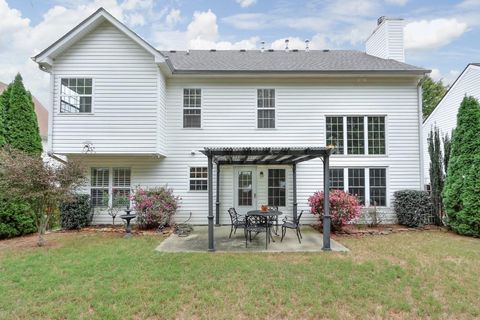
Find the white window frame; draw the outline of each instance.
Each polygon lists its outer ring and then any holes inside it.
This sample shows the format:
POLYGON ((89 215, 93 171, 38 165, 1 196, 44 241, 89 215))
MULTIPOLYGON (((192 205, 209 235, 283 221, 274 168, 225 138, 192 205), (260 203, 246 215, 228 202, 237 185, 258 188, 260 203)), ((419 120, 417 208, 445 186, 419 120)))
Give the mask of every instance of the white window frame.
MULTIPOLYGON (((131 196, 132 192, 132 168, 127 166, 119 166, 111 167, 103 166, 99 166, 97 167, 90 167, 90 188, 89 186, 90 195, 91 197, 91 190, 94 189, 106 189, 104 188, 92 187, 91 184, 92 175, 91 174, 93 169, 107 169, 109 170, 108 193, 108 201, 106 206, 97 206, 93 207, 94 209, 98 208, 103 209, 105 209, 112 206, 113 202, 113 180, 114 170, 117 169, 129 169, 130 171, 130 188, 129 186, 130 194, 131 196)), ((118 189, 126 190, 128 188, 126 187, 119 187, 118 189)))
POLYGON ((289 172, 288 172, 287 168, 283 167, 268 167, 266 168, 267 174, 267 184, 266 182, 267 190, 267 195, 266 193, 267 199, 267 205, 269 202, 269 192, 270 188, 269 183, 269 170, 283 170, 285 174, 285 185, 283 189, 285 190, 285 205, 283 206, 277 206, 283 208, 288 206, 288 188, 287 190, 288 182, 288 176, 289 172))
POLYGON ((66 76, 59 76, 58 81, 58 108, 56 114, 63 116, 68 116, 72 115, 79 116, 87 116, 92 115, 94 114, 95 98, 95 78, 91 76, 79 75, 70 75, 66 76), (92 81, 92 91, 91 95, 86 95, 84 94, 80 96, 90 96, 91 98, 91 108, 90 112, 61 112, 61 105, 62 97, 65 95, 62 95, 61 89, 62 83, 62 79, 91 79, 92 81))
POLYGON ((328 169, 343 169, 344 173, 344 191, 349 193, 349 180, 348 169, 364 169, 365 178, 365 186, 364 184, 365 192, 365 203, 363 206, 365 209, 371 207, 370 202, 370 169, 385 169, 386 187, 385 185, 386 191, 386 206, 377 206, 377 208, 390 208, 389 187, 389 168, 385 166, 370 166, 366 167, 360 166, 351 166, 345 167, 333 166, 328 169))
POLYGON ((182 118, 182 128, 186 130, 195 130, 202 129, 203 127, 203 100, 204 88, 200 87, 183 87, 181 93, 181 100, 182 110, 181 114, 182 118), (184 101, 184 92, 187 88, 187 90, 192 90, 192 89, 196 90, 200 90, 200 108, 193 107, 189 107, 185 108, 184 101), (200 109, 200 126, 198 127, 185 127, 185 122, 184 118, 185 116, 184 112, 186 109, 189 110, 196 110, 200 109))
POLYGON ((271 87, 257 87, 255 90, 255 128, 259 130, 273 130, 277 129, 277 88, 271 87), (258 107, 258 90, 273 90, 274 92, 274 107, 266 108, 263 107, 261 108, 258 107), (258 125, 259 116, 258 118, 259 110, 273 110, 274 112, 274 127, 270 128, 260 128, 258 125))
POLYGON ((204 165, 193 165, 188 167, 187 178, 187 192, 202 193, 208 192, 208 167, 204 165), (191 169, 193 168, 206 168, 207 170, 207 177, 205 178, 192 178, 190 177, 191 169), (207 188, 204 190, 191 190, 190 188, 190 184, 191 180, 199 180, 206 181, 207 183, 207 188))
POLYGON ((343 141, 344 145, 343 149, 343 153, 336 153, 331 156, 342 157, 388 157, 389 152, 388 131, 388 116, 385 114, 370 114, 366 115, 350 114, 328 114, 324 116, 324 140, 325 146, 327 143, 327 117, 343 117, 343 141), (368 117, 383 117, 385 125, 385 154, 368 154, 368 117), (347 117, 364 117, 364 154, 348 154, 348 144, 347 121, 347 117))

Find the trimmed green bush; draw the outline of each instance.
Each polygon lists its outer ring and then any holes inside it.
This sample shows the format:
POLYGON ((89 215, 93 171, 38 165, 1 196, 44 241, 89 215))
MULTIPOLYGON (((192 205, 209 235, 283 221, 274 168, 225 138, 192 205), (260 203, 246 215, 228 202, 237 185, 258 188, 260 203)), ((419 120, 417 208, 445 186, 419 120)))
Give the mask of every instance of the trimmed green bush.
POLYGON ((92 214, 91 210, 90 197, 88 194, 79 194, 75 196, 75 199, 67 203, 61 204, 61 225, 63 229, 79 229, 87 226, 91 224, 92 218, 92 214))
POLYGON ((15 237, 36 232, 37 230, 33 216, 28 205, 20 201, 7 199, 0 199, 0 239, 15 237))
POLYGON ((425 224, 428 216, 432 213, 432 204, 428 192, 415 190, 401 190, 394 193, 394 208, 399 224, 411 227, 418 227, 425 224))
POLYGON ((462 102, 457 117, 457 126, 453 134, 451 145, 451 151, 443 193, 443 201, 447 215, 447 225, 454 231, 463 235, 480 236, 479 212, 480 196, 479 188, 480 182, 480 178, 479 174, 480 168, 480 104, 474 97, 465 97, 462 102))

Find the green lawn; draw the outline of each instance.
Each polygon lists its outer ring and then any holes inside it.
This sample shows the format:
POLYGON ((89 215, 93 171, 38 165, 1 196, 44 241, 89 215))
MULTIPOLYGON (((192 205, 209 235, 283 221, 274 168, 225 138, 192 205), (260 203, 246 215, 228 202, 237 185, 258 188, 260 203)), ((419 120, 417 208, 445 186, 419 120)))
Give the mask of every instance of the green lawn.
POLYGON ((96 319, 219 318, 389 318, 450 318, 461 319, 480 318, 480 239, 467 238, 440 231, 425 231, 359 238, 339 238, 341 242, 352 250, 348 253, 276 254, 210 254, 206 253, 164 254, 152 250, 161 242, 162 236, 138 236, 126 241, 117 234, 86 233, 54 234, 48 236, 50 247, 42 248, 0 246, 0 319, 63 319, 92 318, 96 319))

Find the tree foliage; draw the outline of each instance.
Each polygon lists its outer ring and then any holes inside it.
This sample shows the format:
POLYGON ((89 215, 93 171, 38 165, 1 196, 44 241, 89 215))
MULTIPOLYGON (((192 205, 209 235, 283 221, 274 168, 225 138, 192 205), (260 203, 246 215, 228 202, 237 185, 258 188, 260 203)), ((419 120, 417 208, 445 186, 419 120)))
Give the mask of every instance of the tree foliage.
POLYGON ((80 229, 90 224, 92 219, 91 205, 90 200, 90 195, 86 194, 77 194, 69 201, 62 203, 60 208, 61 212, 60 219, 61 217, 61 225, 63 229, 80 229))
POLYGON ((423 99, 423 118, 425 119, 431 114, 442 98, 445 94, 447 90, 442 81, 443 80, 435 81, 429 76, 425 76, 422 83, 423 99))
POLYGON ((0 145, 6 144, 15 149, 21 150, 32 155, 40 155, 42 151, 42 144, 36 115, 34 105, 31 94, 25 89, 21 75, 18 73, 14 80, 2 94, 0 98, 0 108, 2 115, 0 119, 2 123, 0 127, 1 132, 0 145))
POLYGON ((432 206, 431 199, 426 191, 412 190, 402 190, 394 192, 394 208, 399 224, 405 225, 411 227, 419 227, 423 225, 427 222, 427 217, 431 214, 432 206))
POLYGON ((451 151, 451 139, 447 132, 443 138, 443 148, 444 152, 443 155, 443 160, 445 174, 447 171, 449 162, 451 151))
POLYGON ((72 160, 65 164, 54 166, 44 162, 40 157, 30 155, 22 151, 4 148, 0 153, 0 171, 2 175, 2 179, 0 179, 0 193, 13 195, 30 206, 37 228, 39 236, 38 245, 42 246, 45 241, 44 236, 49 220, 59 208, 60 204, 69 200, 73 197, 75 191, 83 184, 85 177, 85 171, 79 162, 72 160))
POLYGON ((431 191, 431 197, 433 209, 433 213, 435 218, 435 223, 438 225, 442 224, 443 218, 443 206, 441 194, 443 190, 444 183, 443 156, 442 156, 440 132, 439 128, 435 126, 436 127, 432 128, 428 138, 429 145, 428 150, 430 158, 430 166, 429 170, 431 191))
POLYGON ((443 200, 448 218, 448 224, 451 229, 461 234, 467 235, 480 236, 479 214, 480 194, 478 189, 480 185, 480 106, 478 101, 472 97, 465 97, 462 102, 457 117, 457 125, 452 138, 450 156, 443 194, 443 200))

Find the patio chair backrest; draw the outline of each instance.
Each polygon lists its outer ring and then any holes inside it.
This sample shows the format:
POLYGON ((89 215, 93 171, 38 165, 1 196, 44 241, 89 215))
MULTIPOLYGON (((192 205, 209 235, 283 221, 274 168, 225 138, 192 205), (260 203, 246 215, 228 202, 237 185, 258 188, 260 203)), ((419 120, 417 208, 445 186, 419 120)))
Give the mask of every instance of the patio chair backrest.
POLYGON ((294 222, 297 226, 298 225, 300 224, 300 220, 303 214, 304 210, 303 209, 297 217, 296 221, 294 222))
POLYGON ((234 223, 238 221, 238 214, 235 209, 235 208, 231 207, 233 208, 229 208, 228 211, 229 215, 231 219, 231 222, 234 223))
POLYGON ((246 226, 247 229, 251 227, 263 227, 265 226, 267 221, 267 217, 264 217, 256 215, 251 215, 253 216, 246 216, 245 222, 246 226))

